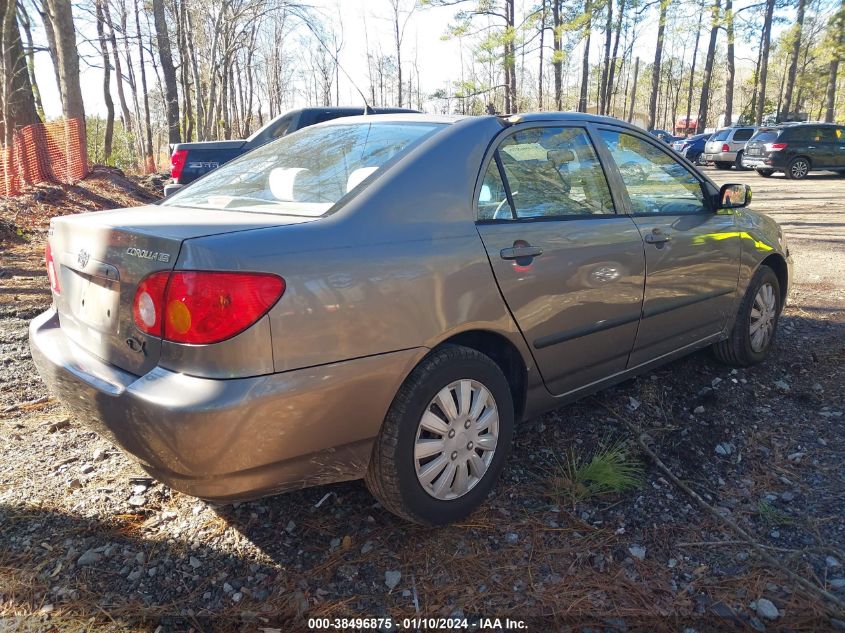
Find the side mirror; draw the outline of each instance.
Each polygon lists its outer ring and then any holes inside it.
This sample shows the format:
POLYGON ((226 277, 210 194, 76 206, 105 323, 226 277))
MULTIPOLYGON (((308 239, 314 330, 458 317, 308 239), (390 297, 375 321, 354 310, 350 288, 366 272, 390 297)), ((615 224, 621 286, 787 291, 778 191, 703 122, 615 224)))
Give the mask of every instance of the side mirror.
POLYGON ((718 209, 729 209, 742 208, 747 206, 751 203, 752 197, 752 192, 750 186, 743 184, 725 184, 720 188, 718 209))

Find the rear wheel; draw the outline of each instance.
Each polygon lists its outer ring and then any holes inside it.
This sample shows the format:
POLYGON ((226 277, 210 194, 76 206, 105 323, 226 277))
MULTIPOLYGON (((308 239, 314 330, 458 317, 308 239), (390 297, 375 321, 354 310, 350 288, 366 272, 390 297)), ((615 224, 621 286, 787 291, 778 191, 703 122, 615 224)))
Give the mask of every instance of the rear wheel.
POLYGON ((770 169, 756 169, 756 173, 761 176, 767 178, 772 176, 774 172, 774 170, 770 169))
POLYGON ((719 161, 714 161, 714 164, 717 169, 724 170, 729 170, 733 164, 733 163, 729 162, 719 161))
POLYGON ((498 478, 510 449, 514 420, 512 397, 506 378, 496 363, 476 350, 460 346, 448 345, 431 352, 411 373, 398 392, 388 412, 375 445, 366 477, 367 487, 386 509, 408 520, 425 525, 445 524, 462 519, 484 501, 498 478))
POLYGON ((810 164, 808 160, 802 157, 798 157, 791 161, 785 173, 786 177, 789 179, 802 179, 806 177, 810 169, 810 164))
POLYGON ((734 325, 729 337, 713 346, 716 357, 726 364, 738 366, 749 366, 763 361, 775 337, 781 309, 781 298, 779 281, 773 270, 764 264, 757 271, 750 282, 745 295, 740 305, 734 325))
POLYGON ((743 151, 739 151, 734 162, 734 165, 738 171, 744 171, 748 168, 745 168, 742 164, 743 151))

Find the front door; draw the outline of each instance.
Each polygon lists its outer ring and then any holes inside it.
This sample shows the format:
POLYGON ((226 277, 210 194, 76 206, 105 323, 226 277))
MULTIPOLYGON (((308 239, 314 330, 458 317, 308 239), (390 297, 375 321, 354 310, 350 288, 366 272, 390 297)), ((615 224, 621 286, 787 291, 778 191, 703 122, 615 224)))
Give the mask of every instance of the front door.
POLYGON ((614 200, 586 128, 561 126, 515 127, 488 159, 478 196, 478 229, 503 296, 528 343, 547 388, 558 396, 623 370, 634 343, 643 299, 644 259, 642 238, 630 216, 616 214, 614 200))
POLYGON ((644 135, 612 128, 604 128, 599 132, 618 169, 627 194, 626 206, 643 237, 646 261, 646 280, 642 319, 628 367, 634 367, 720 333, 733 306, 738 282, 742 234, 736 228, 734 214, 717 212, 701 178, 644 135))

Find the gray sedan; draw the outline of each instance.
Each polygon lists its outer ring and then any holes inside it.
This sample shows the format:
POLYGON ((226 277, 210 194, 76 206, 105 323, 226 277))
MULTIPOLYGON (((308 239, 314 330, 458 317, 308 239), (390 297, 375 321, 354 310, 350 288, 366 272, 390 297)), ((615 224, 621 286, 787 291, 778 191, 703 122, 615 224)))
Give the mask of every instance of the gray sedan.
POLYGON ((576 114, 547 113, 511 117, 363 116, 329 122, 294 133, 232 161, 156 206, 65 216, 52 220, 46 255, 54 305, 30 324, 30 346, 41 375, 75 415, 129 452, 151 475, 181 492, 218 501, 243 499, 361 477, 386 509, 417 523, 438 524, 459 520, 484 501, 505 466, 515 423, 708 345, 726 363, 745 366, 762 361, 772 345, 791 276, 791 258, 779 226, 766 216, 745 209, 752 196, 745 184, 719 187, 645 131, 613 119, 576 114))

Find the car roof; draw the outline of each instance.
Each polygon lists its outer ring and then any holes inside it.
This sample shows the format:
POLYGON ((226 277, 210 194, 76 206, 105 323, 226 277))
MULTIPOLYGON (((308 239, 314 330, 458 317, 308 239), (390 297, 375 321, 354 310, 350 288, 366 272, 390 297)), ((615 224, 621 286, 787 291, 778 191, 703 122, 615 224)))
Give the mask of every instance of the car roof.
MULTIPOLYGON (((498 119, 505 125, 511 125, 526 122, 575 122, 601 124, 609 124, 619 127, 623 127, 643 133, 647 133, 644 129, 616 118, 576 112, 534 112, 514 114, 490 115, 451 115, 416 113, 412 111, 394 113, 376 113, 380 122, 406 122, 451 124, 471 119, 498 119)), ((321 126, 371 122, 373 115, 357 115, 324 122, 317 124, 321 126)))

